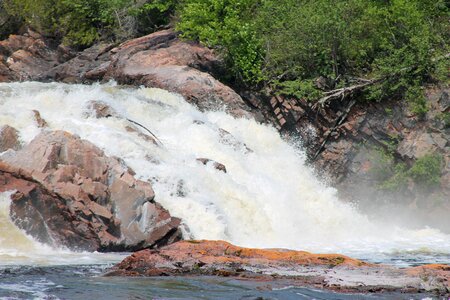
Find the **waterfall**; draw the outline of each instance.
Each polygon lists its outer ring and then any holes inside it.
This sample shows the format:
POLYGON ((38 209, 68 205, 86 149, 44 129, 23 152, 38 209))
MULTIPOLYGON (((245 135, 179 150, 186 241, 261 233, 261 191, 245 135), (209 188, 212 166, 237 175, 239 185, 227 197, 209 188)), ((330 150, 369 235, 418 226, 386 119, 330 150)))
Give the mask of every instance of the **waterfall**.
MULTIPOLYGON (((241 246, 297 249, 318 252, 337 252, 362 257, 397 252, 414 252, 450 254, 450 237, 432 228, 413 230, 391 226, 371 220, 352 206, 339 200, 336 191, 319 180, 314 170, 305 164, 305 154, 298 148, 284 141, 273 127, 260 124, 253 120, 244 118, 237 119, 223 111, 201 112, 178 95, 154 88, 127 88, 118 86, 114 83, 87 85, 48 84, 28 82, 24 83, 0 83, 0 127, 7 124, 19 130, 21 141, 25 144, 31 141, 42 129, 35 124, 32 110, 38 110, 49 126, 48 130, 66 130, 90 141, 105 151, 107 155, 120 157, 135 171, 137 178, 151 182, 156 194, 156 200, 169 210, 171 214, 183 220, 185 238, 226 240, 241 246), (107 104, 117 112, 117 116, 97 119, 89 113, 87 107, 90 100, 98 100, 107 104), (130 123, 127 119, 136 121, 152 131, 164 145, 159 146, 126 129, 130 123), (205 166, 195 159, 208 158, 226 165, 227 173, 217 170, 211 163, 205 166)), ((0 239, 5 238, 5 232, 10 230, 5 223, 5 208, 1 205, 0 239)), ((4 246, 0 242, 0 256, 4 246)), ((2 203, 6 201, 3 194, 2 203)))

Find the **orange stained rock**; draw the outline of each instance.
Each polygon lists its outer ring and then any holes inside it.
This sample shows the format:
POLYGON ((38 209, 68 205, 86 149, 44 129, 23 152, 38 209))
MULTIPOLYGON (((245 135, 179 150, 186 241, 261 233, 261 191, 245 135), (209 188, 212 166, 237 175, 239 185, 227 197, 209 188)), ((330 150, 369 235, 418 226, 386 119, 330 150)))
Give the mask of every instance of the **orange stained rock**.
POLYGON ((259 249, 247 248, 236 246, 224 241, 213 241, 202 240, 198 241, 182 241, 171 245, 161 250, 167 255, 171 256, 171 259, 177 260, 189 254, 194 258, 200 258, 204 261, 213 262, 234 262, 245 263, 251 261, 253 263, 264 262, 291 263, 305 265, 333 265, 360 266, 369 264, 343 255, 333 254, 314 254, 303 251, 297 251, 281 249, 259 249))

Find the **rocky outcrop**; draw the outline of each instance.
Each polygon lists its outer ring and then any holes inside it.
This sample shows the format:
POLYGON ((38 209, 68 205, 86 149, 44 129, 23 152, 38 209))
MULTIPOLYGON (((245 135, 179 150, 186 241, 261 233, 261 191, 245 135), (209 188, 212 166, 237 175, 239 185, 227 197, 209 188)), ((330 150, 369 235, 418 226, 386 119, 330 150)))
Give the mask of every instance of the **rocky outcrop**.
POLYGON ((150 183, 134 179, 134 173, 120 159, 106 156, 101 150, 87 141, 63 131, 41 133, 28 145, 16 152, 5 152, 0 158, 0 191, 17 191, 12 195, 11 216, 15 224, 41 242, 81 250, 119 251, 140 249, 148 247, 157 247, 181 239, 181 234, 179 228, 180 220, 172 217, 163 207, 154 201, 154 193, 150 183))
POLYGON ((450 220, 446 217, 450 212, 450 138, 448 89, 427 89, 427 95, 429 110, 425 116, 420 116, 411 112, 409 104, 401 101, 368 102, 360 103, 347 100, 331 103, 325 107, 313 107, 312 103, 301 100, 275 96, 269 102, 279 130, 287 136, 299 136, 312 164, 340 191, 340 197, 356 203, 366 212, 372 213, 377 211, 381 214, 395 211, 397 216, 403 215, 405 219, 414 220, 415 225, 430 225, 446 231, 450 228, 450 220), (383 186, 383 182, 394 177, 397 166, 404 165, 407 170, 419 159, 428 153, 442 157, 442 173, 436 175, 441 178, 441 184, 424 186, 408 177, 403 184, 398 186, 383 186))
POLYGON ((173 30, 164 30, 146 36, 128 41, 116 47, 112 44, 98 44, 75 55, 72 50, 62 45, 55 47, 44 38, 36 33, 31 31, 23 35, 12 35, 7 40, 0 42, 0 82, 5 81, 35 80, 48 81, 52 80, 70 83, 91 83, 97 81, 104 81, 115 80, 122 84, 142 85, 164 89, 180 94, 203 110, 213 110, 225 108, 229 112, 237 116, 248 116, 249 108, 238 94, 233 90, 219 81, 214 76, 223 73, 221 62, 211 50, 198 44, 181 41, 173 30))
POLYGON ((42 80, 53 80, 68 83, 88 83, 102 80, 108 66, 110 57, 109 51, 113 48, 113 44, 97 44, 77 54, 74 58, 51 69, 46 71, 42 76, 42 80))
POLYGON ((407 269, 396 269, 392 267, 368 264, 345 256, 333 254, 312 254, 307 252, 278 249, 254 249, 238 247, 222 241, 183 241, 159 249, 151 250, 143 250, 133 254, 114 267, 106 276, 157 276, 180 275, 212 275, 274 280, 279 279, 290 279, 290 285, 307 285, 344 291, 380 291, 393 290, 413 292, 436 290, 443 295, 449 292, 450 284, 450 267, 443 265, 433 265, 407 269))
POLYGON ((66 47, 53 45, 52 41, 46 39, 39 34, 31 30, 29 30, 22 35, 12 35, 7 39, 0 42, 0 82, 11 81, 36 80, 41 80, 47 71, 72 57, 74 53, 66 47))
POLYGON ((205 165, 211 164, 214 168, 225 173, 227 173, 226 166, 221 163, 215 161, 207 158, 197 158, 196 160, 205 165))

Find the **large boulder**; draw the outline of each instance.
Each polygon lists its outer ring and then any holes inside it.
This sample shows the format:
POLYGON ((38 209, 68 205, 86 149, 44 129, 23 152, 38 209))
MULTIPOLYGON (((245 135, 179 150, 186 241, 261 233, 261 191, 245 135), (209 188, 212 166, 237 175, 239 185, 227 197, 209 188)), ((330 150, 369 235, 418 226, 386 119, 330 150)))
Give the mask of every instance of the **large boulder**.
POLYGON ((248 107, 239 95, 229 87, 222 83, 214 77, 223 73, 223 68, 220 61, 212 50, 194 43, 181 41, 173 30, 163 30, 152 34, 125 42, 114 48, 112 44, 98 44, 79 53, 76 57, 49 70, 43 75, 41 79, 61 81, 71 83, 91 83, 89 82, 115 80, 121 84, 143 85, 149 87, 157 87, 181 94, 188 101, 196 105, 202 110, 219 109, 223 108, 237 116, 248 115, 248 107))
POLYGON ((112 50, 111 64, 106 74, 106 78, 113 78, 122 83, 136 83, 168 90, 183 95, 187 101, 196 104, 201 110, 225 107, 231 112, 240 115, 245 115, 247 107, 239 95, 230 88, 214 78, 210 73, 220 68, 217 58, 211 50, 196 44, 180 41, 172 30, 165 30, 141 38, 129 41, 112 50))
POLYGON ((87 141, 63 131, 43 132, 28 145, 16 152, 8 151, 0 157, 0 191, 17 191, 12 195, 11 216, 16 225, 40 241, 49 244, 66 246, 73 249, 108 251, 133 250, 164 245, 180 239, 182 234, 179 228, 180 220, 172 217, 163 207, 154 201, 154 193, 150 183, 134 179, 134 173, 119 158, 108 157, 94 145, 87 141))

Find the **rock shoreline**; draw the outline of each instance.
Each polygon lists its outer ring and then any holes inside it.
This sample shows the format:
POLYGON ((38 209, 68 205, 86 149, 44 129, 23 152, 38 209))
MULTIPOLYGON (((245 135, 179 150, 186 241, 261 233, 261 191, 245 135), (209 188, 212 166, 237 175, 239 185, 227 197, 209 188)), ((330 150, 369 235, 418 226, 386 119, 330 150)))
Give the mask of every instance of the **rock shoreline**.
POLYGON ((432 292, 442 296, 450 294, 450 265, 431 265, 404 269, 400 269, 389 266, 372 264, 336 254, 314 254, 303 251, 296 251, 281 249, 255 249, 239 247, 223 241, 191 240, 193 241, 182 241, 157 249, 146 249, 134 253, 115 266, 105 276, 221 276, 252 280, 273 281, 285 281, 292 285, 327 289, 342 292, 398 292, 409 293, 432 292))

